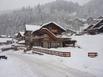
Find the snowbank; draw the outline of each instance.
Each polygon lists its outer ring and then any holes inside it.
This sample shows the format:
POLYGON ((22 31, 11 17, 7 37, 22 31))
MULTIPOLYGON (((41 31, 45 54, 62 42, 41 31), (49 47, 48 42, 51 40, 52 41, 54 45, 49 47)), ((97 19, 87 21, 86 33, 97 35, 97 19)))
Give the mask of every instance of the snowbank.
MULTIPOLYGON (((48 77, 47 75, 50 75, 52 77, 56 77, 53 75, 55 71, 55 74, 60 77, 58 74, 58 71, 62 71, 60 72, 65 74, 64 75, 69 71, 72 74, 77 75, 77 77, 85 77, 84 75, 86 74, 90 76, 85 76, 87 77, 91 77, 91 75, 94 75, 96 77, 103 77, 103 60, 103 48, 102 43, 103 45, 102 39, 103 41, 103 35, 99 34, 101 35, 97 35, 91 36, 92 35, 76 36, 72 36, 73 39, 77 40, 77 45, 81 46, 79 47, 81 48, 76 47, 76 48, 71 47, 59 48, 52 48, 49 50, 53 50, 62 51, 71 52, 71 57, 69 57, 65 58, 52 55, 48 55, 46 54, 42 55, 32 54, 24 54, 23 51, 18 51, 16 52, 12 51, 9 53, 6 52, 4 53, 9 55, 9 59, 6 61, 2 60, 1 62, 0 60, 0 68, 3 70, 0 70, 0 77, 39 77, 46 77, 44 76, 39 76, 39 74, 44 75, 44 74, 48 77), (88 52, 93 52, 91 51, 99 53, 97 57, 93 58, 88 57, 88 52), (36 61, 39 68, 40 65, 40 68, 38 69, 34 69, 34 67, 36 68, 35 64, 32 63, 35 61, 36 61), (13 55, 17 57, 18 58, 11 57, 10 53, 14 53, 17 55, 13 55), (19 58, 25 60, 25 62, 17 59, 19 58), (79 75, 76 70, 72 70, 75 69, 76 69, 80 72, 79 75), (30 64, 31 62, 31 66, 26 65, 29 64, 30 64), (82 73, 79 71, 83 71, 85 73, 82 73), (64 68, 68 68, 65 71, 64 68), (25 63, 26 61, 27 60, 28 60, 27 63, 25 63), (38 72, 34 71, 37 70, 38 72), (21 56, 16 56, 19 55, 21 56), (40 72, 38 71, 41 70, 40 72), (54 72, 52 71, 55 70, 54 72), (7 74, 4 73, 6 72, 7 74), (63 68, 61 68, 62 66, 63 68), (70 68, 71 66, 71 70, 70 68), (32 71, 31 69, 32 67, 32 71), (33 61, 30 61, 31 60, 33 61)), ((69 76, 71 77, 73 75, 69 76)))

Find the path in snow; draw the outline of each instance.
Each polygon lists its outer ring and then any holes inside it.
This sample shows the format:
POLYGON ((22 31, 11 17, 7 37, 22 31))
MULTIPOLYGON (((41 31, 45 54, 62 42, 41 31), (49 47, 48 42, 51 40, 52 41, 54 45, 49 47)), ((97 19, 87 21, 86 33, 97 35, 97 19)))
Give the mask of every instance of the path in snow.
MULTIPOLYGON (((11 59, 12 57, 15 65, 15 62, 18 64, 16 61, 20 61, 21 66, 17 68, 21 68, 25 66, 27 67, 23 69, 25 69, 25 71, 23 72, 27 73, 25 72, 29 73, 28 68, 30 70, 31 76, 27 75, 29 76, 27 77, 95 77, 90 74, 85 72, 82 72, 78 70, 74 69, 64 66, 61 64, 59 64, 55 62, 51 63, 52 62, 45 61, 42 59, 35 57, 28 56, 30 57, 26 56, 28 55, 23 55, 11 53, 8 53, 9 56, 11 56, 11 59), (33 75, 34 73, 34 76, 33 75)), ((22 70, 18 70, 21 71, 22 73, 22 70)), ((16 76, 11 76, 14 77, 16 76)))

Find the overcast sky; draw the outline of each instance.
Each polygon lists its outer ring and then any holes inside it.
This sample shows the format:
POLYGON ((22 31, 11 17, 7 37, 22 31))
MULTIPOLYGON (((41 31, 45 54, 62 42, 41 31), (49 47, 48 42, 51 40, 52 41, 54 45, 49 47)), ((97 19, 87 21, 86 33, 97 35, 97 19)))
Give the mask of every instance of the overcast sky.
MULTIPOLYGON (((34 6, 38 4, 42 4, 54 1, 56 0, 0 0, 0 11, 5 10, 10 10, 14 9, 21 8, 24 6, 34 6)), ((82 5, 89 1, 90 0, 66 0, 69 1, 77 2, 82 5)))

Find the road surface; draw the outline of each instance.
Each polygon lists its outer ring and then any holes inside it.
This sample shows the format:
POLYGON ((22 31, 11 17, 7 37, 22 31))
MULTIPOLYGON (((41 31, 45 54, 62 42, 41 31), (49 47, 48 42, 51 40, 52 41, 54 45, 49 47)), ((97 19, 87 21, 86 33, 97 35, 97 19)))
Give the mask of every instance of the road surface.
MULTIPOLYGON (((28 69, 29 68, 29 70, 30 70, 32 74, 31 77, 94 77, 94 76, 86 72, 84 72, 74 69, 71 68, 63 65, 64 64, 58 64, 58 62, 53 62, 45 60, 41 58, 41 59, 37 57, 34 56, 33 58, 31 55, 31 57, 27 55, 14 53, 7 53, 8 57, 9 60, 9 57, 12 58, 14 63, 13 62, 14 65, 19 63, 19 65, 16 65, 16 68, 22 68, 23 67, 25 69, 19 69, 19 73, 20 71, 23 72, 24 71, 28 76, 26 77, 29 77, 30 76, 28 70, 28 69), (24 67, 24 65, 25 66, 26 65, 28 67, 27 69, 26 67, 24 67)), ((16 70, 15 68, 14 70, 16 70)))

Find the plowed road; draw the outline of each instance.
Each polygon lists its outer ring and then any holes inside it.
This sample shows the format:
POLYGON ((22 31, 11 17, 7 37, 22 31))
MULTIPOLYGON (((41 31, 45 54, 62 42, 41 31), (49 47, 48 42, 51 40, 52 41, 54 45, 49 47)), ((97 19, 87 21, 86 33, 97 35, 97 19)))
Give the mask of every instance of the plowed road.
MULTIPOLYGON (((11 61, 11 66, 9 66, 10 64, 9 62, 8 67, 7 69, 12 66, 12 68, 8 70, 11 71, 7 75, 11 75, 10 76, 6 76, 6 74, 4 75, 3 73, 1 76, 1 72, 0 74, 0 77, 3 76, 8 77, 94 77, 94 76, 86 72, 84 72, 74 69, 71 68, 63 65, 64 64, 60 64, 57 62, 53 62, 45 60, 41 58, 41 59, 35 56, 33 57, 34 56, 30 56, 22 54, 11 53, 7 53, 8 59, 9 61, 11 58, 12 63, 11 61), (12 71, 13 70, 17 72, 13 74, 12 71), (14 75, 14 74, 18 74, 16 75, 14 75)), ((4 68, 3 70, 5 71, 4 68)), ((7 70, 6 71, 7 73, 7 70)))

